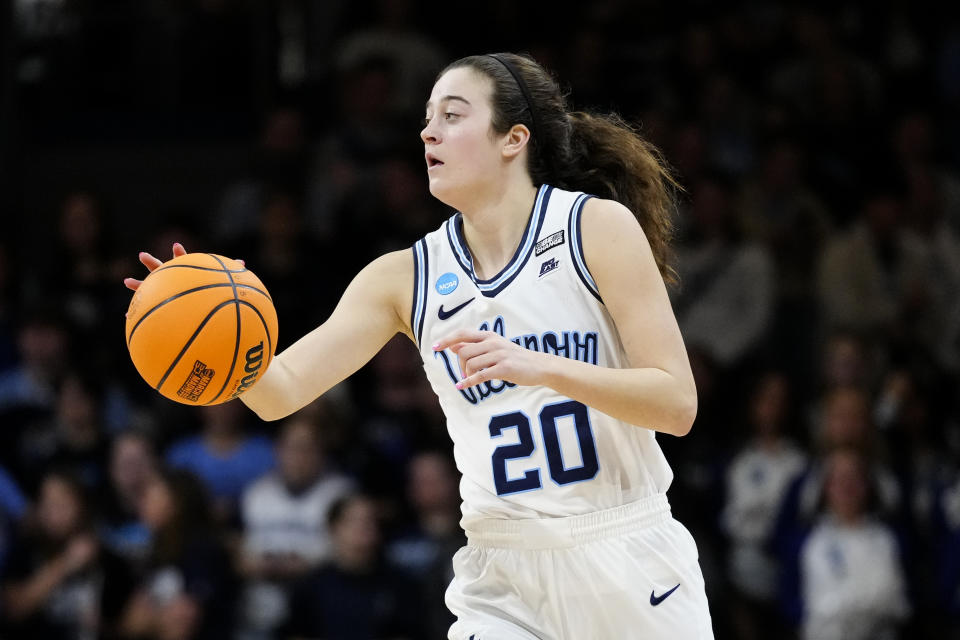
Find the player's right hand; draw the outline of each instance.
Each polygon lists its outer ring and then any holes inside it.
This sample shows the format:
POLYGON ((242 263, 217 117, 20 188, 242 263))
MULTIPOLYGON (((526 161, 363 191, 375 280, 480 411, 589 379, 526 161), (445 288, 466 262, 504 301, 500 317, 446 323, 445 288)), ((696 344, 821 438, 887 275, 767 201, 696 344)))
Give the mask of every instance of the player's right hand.
MULTIPOLYGON (((146 252, 140 252, 139 257, 140 262, 146 266, 148 271, 152 272, 163 264, 163 262, 150 254, 146 252)), ((143 281, 130 277, 124 279, 124 283, 127 288, 136 291, 143 281)), ((186 250, 180 242, 175 242, 172 248, 173 257, 175 258, 186 254, 186 250)))

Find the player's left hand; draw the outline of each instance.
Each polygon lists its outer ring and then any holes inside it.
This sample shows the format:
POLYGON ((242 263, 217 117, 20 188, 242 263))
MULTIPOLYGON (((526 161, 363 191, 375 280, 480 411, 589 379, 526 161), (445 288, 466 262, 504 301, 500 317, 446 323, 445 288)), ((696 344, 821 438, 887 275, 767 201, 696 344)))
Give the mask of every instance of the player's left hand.
POLYGON ((492 331, 459 330, 450 334, 433 345, 434 351, 440 351, 448 348, 458 356, 461 373, 464 377, 456 384, 458 389, 468 388, 489 380, 501 380, 524 386, 542 384, 542 379, 545 369, 544 354, 526 349, 492 331))

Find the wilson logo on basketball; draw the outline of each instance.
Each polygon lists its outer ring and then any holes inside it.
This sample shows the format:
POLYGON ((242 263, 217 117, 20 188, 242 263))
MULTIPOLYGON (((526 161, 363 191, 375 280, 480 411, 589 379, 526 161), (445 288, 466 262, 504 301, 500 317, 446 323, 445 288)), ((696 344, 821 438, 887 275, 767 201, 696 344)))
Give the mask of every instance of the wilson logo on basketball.
POLYGON ((235 398, 251 387, 254 383, 260 371, 263 360, 263 342, 261 341, 255 346, 249 349, 245 355, 245 364, 244 371, 246 375, 243 376, 237 389, 231 394, 230 398, 235 398))

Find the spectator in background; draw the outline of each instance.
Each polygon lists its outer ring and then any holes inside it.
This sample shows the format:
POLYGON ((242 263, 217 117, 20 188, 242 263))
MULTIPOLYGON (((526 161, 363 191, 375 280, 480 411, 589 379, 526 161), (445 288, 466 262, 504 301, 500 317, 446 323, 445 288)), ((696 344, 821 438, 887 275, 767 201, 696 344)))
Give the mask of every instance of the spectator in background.
POLYGON ((756 172, 746 175, 738 197, 738 217, 746 236, 766 245, 778 263, 777 284, 780 294, 789 298, 799 297, 805 300, 814 293, 814 269, 819 247, 831 232, 833 225, 826 206, 805 180, 806 158, 802 146, 789 135, 775 135, 764 147, 761 161, 756 172))
POLYGON ((12 546, 2 590, 3 617, 9 626, 3 631, 13 637, 27 637, 54 640, 80 640, 93 636, 115 616, 129 585, 129 577, 120 561, 101 549, 91 526, 89 505, 81 483, 66 473, 54 471, 45 474, 38 491, 35 523, 12 546))
POLYGON ((931 263, 930 269, 937 277, 925 282, 914 294, 915 298, 910 305, 913 312, 905 323, 912 328, 915 341, 929 357, 934 358, 945 369, 954 373, 960 372, 960 223, 956 228, 951 226, 948 214, 951 206, 960 210, 960 200, 949 205, 945 191, 950 187, 938 179, 933 166, 928 163, 907 165, 904 171, 907 188, 904 213, 906 232, 917 239, 931 263))
POLYGON ((727 497, 721 519, 721 525, 729 539, 727 573, 733 592, 731 618, 740 640, 752 640, 773 636, 780 637, 787 630, 779 628, 780 620, 777 605, 779 569, 776 557, 769 550, 777 513, 790 483, 805 468, 806 456, 792 439, 790 432, 791 403, 789 379, 780 372, 770 371, 759 378, 748 403, 749 439, 732 460, 727 470, 727 497))
POLYGON ((377 0, 373 5, 374 15, 370 16, 366 24, 350 32, 340 41, 334 54, 339 67, 353 67, 368 59, 379 58, 392 60, 396 66, 396 88, 388 107, 399 115, 404 114, 411 115, 419 113, 422 107, 423 96, 428 94, 434 80, 446 62, 448 55, 432 37, 431 32, 420 28, 417 12, 418 3, 408 0, 377 0))
POLYGON ((674 296, 674 306, 686 344, 706 349, 714 360, 724 369, 736 367, 761 347, 768 330, 774 307, 774 269, 771 257, 762 245, 744 241, 740 236, 732 208, 731 182, 727 178, 716 172, 700 178, 693 186, 690 212, 693 221, 685 239, 677 248, 677 260, 681 286, 674 296))
POLYGON ((903 505, 902 489, 886 462, 887 456, 883 440, 879 437, 869 394, 860 388, 852 387, 837 387, 826 392, 822 403, 823 411, 813 428, 812 439, 817 456, 810 460, 800 484, 804 486, 800 508, 807 518, 813 515, 821 497, 826 470, 822 463, 824 455, 838 447, 850 447, 860 450, 871 462, 872 481, 882 515, 887 518, 895 518, 903 505))
POLYGON ((897 631, 911 612, 898 542, 892 529, 877 518, 870 494, 871 487, 868 463, 860 450, 839 447, 825 459, 826 475, 823 510, 801 550, 801 575, 803 599, 802 636, 806 640, 892 640, 898 637, 897 631))
POLYGON ((321 318, 317 300, 329 300, 343 291, 335 290, 336 278, 317 278, 314 260, 325 253, 306 227, 299 194, 295 191, 278 188, 266 190, 260 195, 262 207, 258 210, 253 230, 237 235, 233 243, 226 243, 217 252, 242 258, 266 286, 272 298, 279 318, 283 318, 283 329, 277 339, 276 352, 281 351, 297 337, 303 335, 319 324, 321 318))
MULTIPOLYGON (((421 168, 418 160, 422 153, 422 149, 403 146, 386 154, 369 170, 369 187, 356 194, 349 204, 350 214, 339 226, 343 236, 365 238, 362 258, 372 258, 384 252, 406 248, 414 238, 421 237, 426 229, 430 229, 446 217, 445 207, 430 195, 427 183, 421 179, 421 168), (371 227, 378 229, 375 235, 370 234, 371 227)), ((353 260, 359 260, 362 256, 355 256, 353 260)))
POLYGON ((459 475, 448 453, 428 450, 414 454, 408 465, 407 500, 413 511, 410 521, 398 531, 388 545, 387 554, 392 564, 413 574, 422 577, 431 571, 453 545, 462 546, 462 532, 459 526, 460 516, 458 486, 459 475))
POLYGON ((816 263, 822 247, 832 230, 833 225, 825 205, 805 181, 805 152, 797 141, 786 135, 776 135, 766 145, 756 171, 748 173, 744 178, 738 197, 739 219, 746 235, 764 246, 774 261, 776 273, 772 338, 780 348, 778 359, 797 377, 808 377, 815 372, 816 364, 810 357, 816 353, 819 323, 816 305, 816 263))
POLYGON ((441 443, 444 447, 450 443, 446 423, 434 394, 423 374, 422 363, 414 347, 399 334, 387 342, 361 372, 369 378, 352 388, 359 413, 359 423, 352 445, 355 456, 351 472, 362 480, 365 490, 381 500, 381 515, 393 522, 406 500, 407 467, 415 451, 441 443))
POLYGON ((29 506, 28 502, 16 480, 4 467, 0 465, 0 582, 4 577, 12 540, 19 530, 26 515, 29 506))
POLYGON ((114 374, 119 355, 115 350, 102 348, 116 339, 116 325, 109 321, 126 308, 127 299, 115 287, 116 280, 123 277, 124 261, 116 256, 117 245, 113 233, 118 227, 112 221, 105 198, 90 188, 84 187, 71 190, 60 201, 55 225, 56 237, 47 257, 25 282, 25 300, 40 303, 54 299, 71 333, 74 358, 105 379, 114 374))
POLYGON ((932 581, 936 598, 934 602, 935 610, 928 618, 928 627, 937 633, 929 637, 941 637, 953 640, 960 638, 960 472, 938 491, 934 507, 934 517, 935 527, 933 547, 930 552, 935 561, 930 568, 933 575, 932 581))
POLYGON ((22 462, 16 454, 19 450, 19 440, 21 435, 30 425, 50 418, 56 406, 58 385, 69 364, 69 334, 60 314, 48 306, 28 309, 21 319, 16 333, 18 356, 17 366, 0 373, 0 424, 5 425, 0 431, 0 461, 8 466, 19 477, 22 472, 22 462))
POLYGON ((225 188, 220 196, 211 220, 210 236, 214 243, 221 246, 234 246, 249 234, 256 233, 262 211, 266 208, 270 194, 280 191, 290 193, 295 199, 303 196, 309 164, 304 116, 298 108, 291 106, 280 106, 273 109, 267 114, 259 134, 249 169, 240 177, 225 188))
POLYGON ((50 420, 36 423, 22 435, 19 451, 26 477, 34 480, 47 469, 54 467, 70 470, 84 485, 87 490, 96 495, 106 485, 108 448, 109 443, 103 427, 103 389, 96 377, 76 370, 72 370, 65 375, 59 386, 54 413, 50 420))
POLYGON ((274 468, 275 462, 272 444, 268 437, 247 434, 244 409, 239 402, 231 401, 225 403, 197 408, 202 414, 201 434, 194 436, 189 436, 172 443, 166 454, 166 461, 170 466, 190 471, 200 479, 211 496, 215 517, 219 524, 234 527, 238 524, 238 507, 243 491, 260 476, 274 468))
POLYGON ((150 481, 141 503, 141 519, 152 532, 152 545, 148 562, 142 579, 125 604, 118 628, 118 635, 124 638, 228 640, 232 637, 235 579, 231 571, 229 559, 215 524, 207 490, 190 471, 162 469, 150 481))
POLYGON ((755 123, 757 119, 755 104, 732 75, 724 70, 715 70, 705 79, 700 87, 699 104, 699 121, 703 124, 710 155, 710 160, 713 165, 734 176, 743 176, 756 165, 755 123))
POLYGON ((459 474, 449 454, 438 450, 425 450, 414 455, 408 465, 407 502, 412 508, 412 517, 392 538, 387 547, 387 556, 392 565, 407 572, 422 585, 424 595, 425 623, 428 627, 428 638, 442 638, 456 619, 443 604, 445 591, 453 577, 452 556, 467 542, 459 523, 460 517, 458 484, 459 474))
POLYGON ((831 20, 826 10, 816 6, 798 5, 785 10, 787 32, 782 36, 792 44, 765 77, 768 95, 790 106, 790 110, 804 125, 805 134, 810 138, 812 182, 828 201, 839 204, 835 213, 842 222, 848 204, 847 194, 874 170, 869 161, 869 147, 863 143, 870 140, 868 127, 874 123, 882 102, 882 80, 876 68, 859 52, 846 46, 839 21, 831 20))
POLYGON ((937 579, 938 565, 948 557, 937 545, 938 529, 937 503, 940 491, 951 482, 958 472, 957 462, 948 449, 948 438, 939 427, 942 419, 941 396, 948 395, 923 368, 897 365, 890 368, 883 380, 873 408, 874 418, 890 452, 890 465, 904 495, 903 528, 897 531, 903 545, 904 565, 915 613, 913 624, 905 629, 907 637, 936 637, 938 604, 942 597, 937 579))
POLYGON ((150 531, 140 517, 140 507, 150 482, 158 469, 158 455, 152 439, 144 432, 130 430, 116 435, 111 443, 109 459, 109 485, 100 513, 100 535, 104 545, 126 560, 133 566, 143 566, 150 549, 150 531))
POLYGON ((846 448, 857 450, 870 462, 868 480, 872 494, 876 497, 875 507, 880 515, 892 522, 899 520, 903 504, 902 489, 890 468, 882 463, 880 452, 882 448, 873 419, 870 398, 866 392, 856 387, 839 387, 825 392, 822 403, 823 409, 813 435, 814 453, 800 474, 791 481, 779 506, 772 540, 781 568, 781 605, 788 620, 799 624, 802 612, 801 594, 796 590, 799 585, 800 548, 814 523, 823 498, 828 474, 827 458, 835 449, 846 448))
POLYGON ((21 317, 17 331, 17 365, 0 374, 0 413, 32 409, 47 412, 53 409, 56 400, 56 388, 69 362, 69 333, 61 315, 49 305, 28 308, 21 317))
MULTIPOLYGON (((861 335, 851 331, 835 330, 822 340, 817 359, 818 369, 813 381, 796 381, 800 384, 806 382, 806 405, 802 408, 805 431, 805 440, 816 448, 821 442, 825 421, 826 406, 838 389, 848 389, 859 390, 865 393, 871 389, 875 389, 880 382, 877 377, 883 369, 886 355, 882 350, 883 343, 868 340, 861 335)), ((859 417, 853 424, 860 424, 859 417)))
POLYGON ((330 509, 328 521, 333 540, 333 558, 313 572, 297 586, 292 599, 291 619, 285 633, 295 637, 336 638, 340 640, 370 640, 384 638, 416 640, 424 637, 423 603, 418 589, 404 574, 383 562, 380 528, 374 500, 362 495, 351 495, 338 500, 330 509))
MULTIPOLYGON (((705 130, 697 120, 687 120, 676 124, 671 137, 667 155, 676 167, 682 184, 689 185, 696 184, 699 179, 707 175, 710 171, 705 130)), ((679 216, 676 222, 679 231, 688 233, 693 223, 688 216, 679 216)))
POLYGON ((355 488, 352 479, 334 470, 326 459, 318 425, 304 414, 299 413, 283 423, 276 444, 277 469, 262 477, 244 491, 242 502, 243 541, 238 553, 239 571, 245 582, 241 613, 243 639, 272 638, 289 614, 289 594, 290 586, 331 556, 331 541, 326 522, 330 506, 355 488))
POLYGON ((948 165, 949 159, 945 157, 944 152, 949 145, 943 142, 944 130, 930 111, 926 109, 909 109, 892 124, 890 135, 891 143, 891 152, 895 162, 902 171, 908 171, 913 167, 921 167, 930 175, 932 191, 936 194, 937 204, 944 211, 945 221, 954 234, 960 234, 960 179, 955 170, 948 165))
POLYGON ((856 333, 845 331, 835 331, 828 338, 822 352, 821 368, 819 377, 823 381, 820 391, 836 388, 848 387, 861 388, 869 388, 877 381, 872 378, 879 365, 869 343, 856 333))
POLYGON ((826 332, 842 329, 857 331, 873 339, 901 339, 910 335, 913 330, 908 323, 926 310, 927 287, 937 276, 923 245, 914 234, 903 232, 903 190, 893 182, 887 181, 870 186, 862 201, 860 214, 851 227, 826 245, 818 263, 818 288, 824 328, 826 332))
MULTIPOLYGON (((328 128, 320 132, 310 173, 305 205, 310 226, 316 230, 321 241, 327 244, 335 243, 343 258, 351 260, 350 249, 363 248, 343 244, 352 240, 339 232, 343 225, 349 225, 352 213, 352 202, 375 184, 375 164, 392 149, 396 149, 404 139, 398 131, 394 114, 389 106, 396 92, 396 69, 390 59, 374 58, 360 60, 339 70, 332 86, 336 109, 328 128)), ((342 280, 353 274, 354 261, 340 267, 342 280)), ((353 245, 359 245, 362 238, 351 241, 353 245)))

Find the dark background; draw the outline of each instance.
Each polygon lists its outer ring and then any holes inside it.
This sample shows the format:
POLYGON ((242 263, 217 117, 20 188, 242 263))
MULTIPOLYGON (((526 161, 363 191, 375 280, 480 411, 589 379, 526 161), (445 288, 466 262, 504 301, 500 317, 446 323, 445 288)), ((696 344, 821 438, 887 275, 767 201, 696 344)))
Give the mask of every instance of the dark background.
MULTIPOLYGON (((123 344, 124 276, 142 274, 137 251, 168 257, 171 244, 243 258, 268 286, 278 306, 281 349, 327 317, 353 273, 382 252, 407 247, 450 215, 427 191, 419 132, 424 102, 438 70, 461 55, 525 50, 557 75, 577 109, 614 110, 634 122, 662 152, 686 190, 679 195, 676 246, 681 284, 671 294, 697 376, 701 411, 689 437, 659 437, 676 475, 670 494, 673 510, 697 538, 718 637, 748 637, 769 620, 787 636, 802 626, 800 550, 820 511, 791 517, 789 481, 761 506, 773 521, 752 544, 765 548, 782 572, 776 591, 758 601, 738 591, 727 567, 736 538, 723 513, 735 500, 728 480, 736 461, 768 424, 815 468, 838 446, 852 446, 863 456, 866 478, 887 478, 896 496, 869 511, 897 538, 911 612, 896 627, 902 637, 938 637, 957 628, 960 600, 958 484, 960 335, 960 25, 957 10, 920 3, 805 3, 645 1, 444 3, 282 0, 6 0, 0 3, 3 48, 0 104, 0 401, 4 467, 32 506, 50 462, 82 459, 97 472, 85 485, 93 496, 105 490, 110 442, 128 428, 149 433, 161 460, 180 440, 204 433, 203 416, 158 397, 133 370, 123 344), (96 446, 78 454, 50 422, 62 419, 65 378, 94 379, 85 389, 97 408, 96 446), (825 416, 837 396, 853 408, 842 412, 834 441, 825 416), (54 442, 37 454, 30 436, 46 429, 54 442), (24 345, 40 326, 39 346, 24 345)), ((378 505, 385 549, 418 517, 404 489, 410 461, 420 450, 450 449, 443 424, 412 347, 398 340, 324 402, 316 420, 328 465, 354 480, 378 505)), ((277 438, 278 429, 247 412, 239 421, 244 437, 277 438)), ((235 512, 220 524, 242 537, 244 524, 235 512)), ((27 515, 6 518, 11 529, 31 526, 27 515)))

